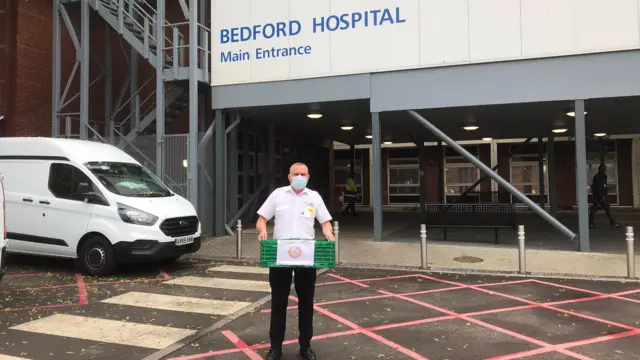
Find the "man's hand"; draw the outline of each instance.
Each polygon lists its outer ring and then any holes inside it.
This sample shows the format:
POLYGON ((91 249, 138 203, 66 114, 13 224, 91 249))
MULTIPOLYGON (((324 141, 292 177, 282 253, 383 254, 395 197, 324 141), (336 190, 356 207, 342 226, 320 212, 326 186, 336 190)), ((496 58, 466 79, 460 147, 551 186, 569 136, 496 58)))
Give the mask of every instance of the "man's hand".
POLYGON ((335 238, 333 233, 333 229, 330 221, 327 221, 321 225, 323 233, 327 239, 327 240, 331 241, 335 241, 335 238))
POLYGON ((267 239, 268 235, 267 228, 267 219, 262 216, 260 216, 258 220, 256 225, 256 229, 257 229, 259 234, 257 239, 259 242, 263 240, 267 239))

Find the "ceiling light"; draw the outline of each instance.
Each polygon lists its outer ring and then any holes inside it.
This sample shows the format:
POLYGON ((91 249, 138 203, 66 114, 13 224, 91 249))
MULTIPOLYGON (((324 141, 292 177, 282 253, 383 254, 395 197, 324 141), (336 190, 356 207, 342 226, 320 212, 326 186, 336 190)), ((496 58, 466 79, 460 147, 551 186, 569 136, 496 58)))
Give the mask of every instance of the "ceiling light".
POLYGON ((347 131, 351 130, 355 127, 348 125, 344 125, 346 126, 342 126, 341 129, 347 131))
POLYGON ((389 145, 393 143, 392 141, 384 141, 383 144, 385 145, 389 145))
MULTIPOLYGON (((575 111, 570 111, 565 114, 571 117, 575 117, 575 111)), ((584 115, 588 114, 587 113, 585 110, 584 115)))
POLYGON ((185 158, 182 162, 183 167, 186 168, 188 167, 188 160, 186 159, 185 158))
POLYGON ((490 141, 494 139, 490 137, 489 137, 485 137, 481 139, 484 141, 490 141))
POLYGON ((366 135, 365 137, 368 139, 372 139, 372 135, 366 135))
POLYGON ((307 117, 311 119, 318 119, 323 117, 323 115, 319 113, 311 113, 307 114, 307 117))
POLYGON ((597 137, 603 137, 607 135, 606 133, 595 133, 594 136, 597 137))
POLYGON ((552 132, 555 133, 564 133, 568 131, 568 129, 564 128, 559 128, 557 129, 553 129, 552 132))
POLYGON ((480 128, 478 127, 480 126, 475 126, 475 125, 473 126, 464 126, 463 129, 467 131, 474 131, 480 128))

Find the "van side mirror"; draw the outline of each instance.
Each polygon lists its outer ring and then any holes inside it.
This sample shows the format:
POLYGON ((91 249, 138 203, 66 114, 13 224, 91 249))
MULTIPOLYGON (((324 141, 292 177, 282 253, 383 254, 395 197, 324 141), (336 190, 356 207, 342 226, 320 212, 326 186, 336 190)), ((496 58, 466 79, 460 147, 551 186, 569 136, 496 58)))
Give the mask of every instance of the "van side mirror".
POLYGON ((83 182, 79 184, 77 190, 78 194, 83 195, 85 195, 91 192, 91 188, 89 184, 90 183, 83 182))
POLYGON ((100 194, 92 191, 92 189, 89 183, 84 182, 79 184, 77 189, 79 194, 84 200, 86 202, 95 204, 108 205, 107 200, 100 194))

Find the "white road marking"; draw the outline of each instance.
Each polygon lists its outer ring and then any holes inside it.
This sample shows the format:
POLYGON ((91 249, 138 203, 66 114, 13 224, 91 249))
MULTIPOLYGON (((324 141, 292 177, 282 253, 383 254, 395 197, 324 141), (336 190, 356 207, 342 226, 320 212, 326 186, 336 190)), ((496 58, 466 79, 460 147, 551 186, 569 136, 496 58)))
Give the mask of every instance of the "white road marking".
POLYGON ((177 285, 194 286, 212 288, 216 288, 232 290, 256 291, 265 292, 271 292, 269 282, 265 281, 241 280, 233 279, 201 277, 189 276, 185 276, 183 277, 178 277, 162 283, 166 284, 177 285))
POLYGON ((158 349, 163 349, 184 338, 197 332, 192 330, 119 321, 62 314, 57 314, 12 327, 9 329, 88 340, 99 342, 158 349))
POLYGON ((31 360, 29 359, 20 357, 16 357, 7 355, 4 355, 0 354, 0 360, 31 360))
POLYGON ((129 292, 124 294, 103 300, 100 302, 122 305, 135 306, 155 309, 217 315, 227 315, 232 314, 250 305, 250 302, 214 300, 189 297, 176 296, 141 292, 129 292))
POLYGON ((222 266, 213 267, 206 270, 208 272, 230 272, 239 273, 260 274, 269 274, 269 268, 254 267, 246 266, 224 265, 220 265, 222 266))

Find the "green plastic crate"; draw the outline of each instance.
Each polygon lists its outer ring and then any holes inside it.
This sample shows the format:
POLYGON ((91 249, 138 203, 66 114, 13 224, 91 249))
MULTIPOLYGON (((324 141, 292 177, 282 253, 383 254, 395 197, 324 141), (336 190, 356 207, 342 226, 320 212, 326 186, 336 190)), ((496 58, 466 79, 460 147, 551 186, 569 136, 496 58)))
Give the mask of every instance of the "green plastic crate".
MULTIPOLYGON (((335 241, 329 241, 325 238, 323 239, 315 239, 314 262, 314 266, 311 268, 334 268, 335 264, 335 241)), ((274 239, 266 239, 260 242, 260 266, 263 267, 311 267, 309 266, 277 265, 277 248, 278 240, 274 239)))

